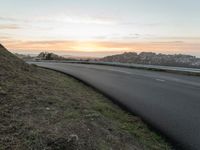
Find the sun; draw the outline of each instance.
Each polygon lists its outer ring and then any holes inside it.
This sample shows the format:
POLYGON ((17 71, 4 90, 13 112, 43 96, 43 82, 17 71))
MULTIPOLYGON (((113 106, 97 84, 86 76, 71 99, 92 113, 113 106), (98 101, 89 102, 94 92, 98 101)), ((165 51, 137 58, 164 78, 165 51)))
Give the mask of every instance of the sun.
POLYGON ((76 50, 86 52, 92 52, 101 51, 102 50, 102 46, 101 48, 97 43, 88 41, 82 42, 84 41, 80 41, 75 43, 77 44, 73 46, 73 49, 76 50))

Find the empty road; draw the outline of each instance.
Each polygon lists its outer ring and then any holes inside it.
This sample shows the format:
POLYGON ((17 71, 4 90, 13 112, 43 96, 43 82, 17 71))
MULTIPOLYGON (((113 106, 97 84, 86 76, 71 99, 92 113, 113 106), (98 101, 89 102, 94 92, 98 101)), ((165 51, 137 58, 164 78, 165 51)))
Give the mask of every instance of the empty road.
POLYGON ((184 149, 200 150, 200 77, 191 76, 168 73, 144 70, 99 65, 81 64, 59 63, 36 62, 34 63, 40 66, 45 67, 64 72, 86 82, 121 104, 127 107, 132 112, 138 115, 154 127, 158 129, 167 136, 172 139, 184 149))

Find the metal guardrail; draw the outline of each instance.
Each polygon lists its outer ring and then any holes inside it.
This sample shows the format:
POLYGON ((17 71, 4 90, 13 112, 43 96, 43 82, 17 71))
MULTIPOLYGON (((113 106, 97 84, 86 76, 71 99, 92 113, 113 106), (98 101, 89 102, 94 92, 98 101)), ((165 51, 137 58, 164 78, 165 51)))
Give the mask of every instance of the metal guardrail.
POLYGON ((140 64, 126 63, 110 62, 91 61, 69 61, 47 60, 40 60, 36 62, 47 62, 64 63, 71 63, 88 64, 103 65, 114 66, 130 68, 142 69, 158 71, 171 72, 176 73, 180 73, 190 75, 195 75, 200 76, 200 69, 194 68, 178 67, 167 66, 153 65, 146 65, 140 64))

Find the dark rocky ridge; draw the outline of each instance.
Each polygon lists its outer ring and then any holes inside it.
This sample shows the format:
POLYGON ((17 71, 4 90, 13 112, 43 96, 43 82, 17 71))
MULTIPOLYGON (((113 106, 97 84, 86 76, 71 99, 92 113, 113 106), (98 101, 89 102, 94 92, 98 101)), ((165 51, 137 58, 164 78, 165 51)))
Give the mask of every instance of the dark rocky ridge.
POLYGON ((158 65, 172 66, 183 67, 189 67, 200 68, 200 58, 194 57, 196 56, 178 54, 174 55, 158 54, 150 52, 143 52, 139 54, 138 54, 134 52, 124 52, 126 53, 116 55, 108 56, 101 59, 99 60, 106 62, 112 62, 131 63, 141 64, 158 65))

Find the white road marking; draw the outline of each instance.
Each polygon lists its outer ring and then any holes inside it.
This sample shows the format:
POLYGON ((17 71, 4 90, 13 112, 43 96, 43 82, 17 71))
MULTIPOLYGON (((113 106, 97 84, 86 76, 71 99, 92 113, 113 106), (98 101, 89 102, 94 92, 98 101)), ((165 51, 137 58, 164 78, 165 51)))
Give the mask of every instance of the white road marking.
POLYGON ((161 79, 156 79, 156 81, 163 82, 165 82, 165 80, 161 79))
MULTIPOLYGON (((110 69, 102 69, 105 70, 117 72, 119 72, 127 74, 132 74, 132 73, 125 71, 118 70, 110 69)), ((99 69, 99 68, 98 67, 98 69, 99 69)))

